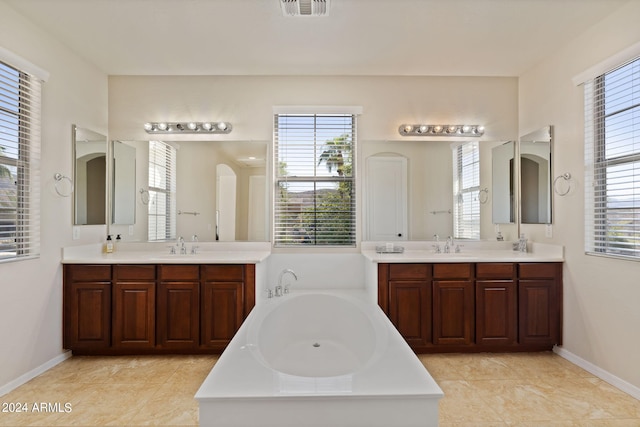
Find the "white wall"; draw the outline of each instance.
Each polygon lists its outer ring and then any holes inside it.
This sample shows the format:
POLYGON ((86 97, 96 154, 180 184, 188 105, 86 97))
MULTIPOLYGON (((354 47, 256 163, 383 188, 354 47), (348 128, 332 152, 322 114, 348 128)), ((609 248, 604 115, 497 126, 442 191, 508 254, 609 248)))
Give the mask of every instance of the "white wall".
MULTIPOLYGON (((554 194, 553 241, 566 246, 566 262, 564 272, 564 349, 635 386, 640 388, 640 336, 638 330, 640 323, 640 263, 602 258, 584 255, 584 186, 583 109, 582 87, 577 87, 571 82, 573 77, 612 55, 640 41, 640 27, 637 22, 640 11, 640 2, 632 1, 598 24, 521 77, 519 86, 520 100, 520 133, 524 134, 551 123, 555 129, 553 177, 570 171, 573 178, 571 191, 565 198, 554 194)), ((521 229, 536 242, 544 239, 544 226, 525 225, 521 229)))
POLYGON ((81 227, 81 240, 72 241, 72 198, 62 198, 55 193, 53 175, 58 172, 68 176, 72 174, 71 124, 107 134, 107 77, 93 66, 82 60, 5 4, 0 1, 0 45, 49 72, 51 77, 43 86, 41 177, 41 255, 40 259, 0 264, 0 376, 0 395, 4 386, 62 354, 62 278, 60 260, 62 247, 89 242, 97 242, 104 238, 105 226, 93 226, 81 227))

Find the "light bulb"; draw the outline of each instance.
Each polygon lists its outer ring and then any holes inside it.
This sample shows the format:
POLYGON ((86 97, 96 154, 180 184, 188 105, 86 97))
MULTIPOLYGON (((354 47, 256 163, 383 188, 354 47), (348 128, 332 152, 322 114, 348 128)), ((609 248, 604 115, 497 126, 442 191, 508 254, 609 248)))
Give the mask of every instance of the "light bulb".
POLYGON ((197 128, 197 124, 194 122, 189 122, 187 125, 188 129, 192 130, 196 130, 197 128))
POLYGON ((227 129, 228 125, 224 122, 221 122, 217 124, 217 128, 222 131, 228 130, 227 129))
POLYGON ((167 124, 168 123, 162 122, 157 124, 158 129, 162 131, 166 131, 168 127, 167 124))
POLYGON ((428 126, 426 125, 421 125, 418 130, 419 133, 426 133, 428 130, 428 126))
POLYGON ((484 126, 478 126, 477 128, 477 132, 481 134, 484 133, 485 129, 484 126))
POLYGON ((212 128, 212 124, 209 122, 206 122, 202 123, 202 128, 207 131, 210 131, 212 128))
POLYGON ((456 131, 457 127, 455 126, 448 126, 447 131, 447 133, 454 133, 456 131))
POLYGON ((462 132, 465 133, 469 133, 470 129, 471 129, 469 125, 464 125, 462 128, 462 132))
POLYGON ((413 130, 413 126, 409 125, 405 125, 404 127, 404 131, 405 133, 409 133, 413 130))
POLYGON ((152 124, 150 123, 145 123, 144 125, 144 129, 148 132, 153 130, 154 128, 152 124))
POLYGON ((434 133, 438 133, 442 132, 443 128, 441 125, 437 125, 432 128, 434 133))

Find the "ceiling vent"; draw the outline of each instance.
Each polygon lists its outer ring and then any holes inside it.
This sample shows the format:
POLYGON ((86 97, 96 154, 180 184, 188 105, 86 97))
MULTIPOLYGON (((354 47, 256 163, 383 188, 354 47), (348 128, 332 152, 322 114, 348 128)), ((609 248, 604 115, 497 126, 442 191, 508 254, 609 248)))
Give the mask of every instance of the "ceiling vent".
POLYGON ((285 16, 324 16, 328 15, 330 0, 280 0, 282 11, 285 16))

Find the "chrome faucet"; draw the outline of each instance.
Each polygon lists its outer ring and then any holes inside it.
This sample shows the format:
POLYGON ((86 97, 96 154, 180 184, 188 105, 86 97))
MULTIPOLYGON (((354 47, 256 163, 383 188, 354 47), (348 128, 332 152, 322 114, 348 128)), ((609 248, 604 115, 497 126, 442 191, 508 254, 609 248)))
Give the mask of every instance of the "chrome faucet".
POLYGON ((187 254, 187 250, 185 245, 184 238, 180 236, 178 239, 178 245, 180 249, 180 254, 185 255, 187 254))
POLYGON ((198 238, 197 234, 194 234, 192 237, 192 241, 191 254, 193 255, 197 254, 198 247, 197 242, 198 244, 198 238))
POLYGON ((439 243, 439 236, 438 234, 434 234, 433 237, 435 242, 437 242, 433 245, 435 252, 437 254, 441 253, 441 249, 439 243))
POLYGON ((275 296, 278 297, 289 292, 289 285, 284 286, 284 289, 282 284, 283 278, 286 274, 291 274, 297 282, 298 279, 296 274, 293 270, 289 269, 285 269, 280 272, 277 285, 275 288, 275 296))
POLYGON ((444 248, 444 253, 450 253, 452 248, 454 247, 454 241, 452 237, 453 236, 448 236, 444 248))

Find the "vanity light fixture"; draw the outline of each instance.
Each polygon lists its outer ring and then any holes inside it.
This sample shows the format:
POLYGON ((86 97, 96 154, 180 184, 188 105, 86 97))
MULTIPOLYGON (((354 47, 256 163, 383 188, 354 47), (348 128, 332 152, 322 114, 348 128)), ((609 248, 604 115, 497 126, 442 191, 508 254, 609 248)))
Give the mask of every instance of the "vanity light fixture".
POLYGON ((154 134, 167 134, 194 133, 217 134, 227 134, 231 132, 232 128, 231 124, 227 122, 149 122, 144 124, 144 128, 147 133, 154 134))
POLYGON ((401 124, 398 129, 401 136, 442 136, 465 137, 481 137, 484 133, 484 126, 478 125, 436 125, 414 124, 401 124))

